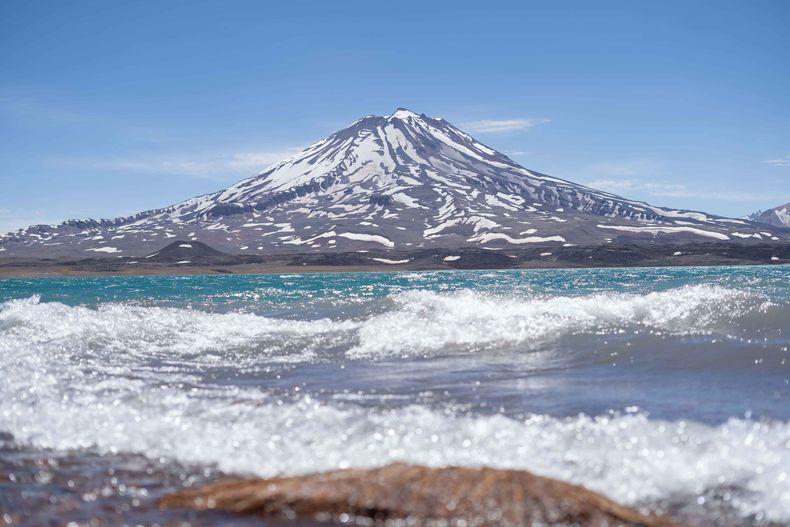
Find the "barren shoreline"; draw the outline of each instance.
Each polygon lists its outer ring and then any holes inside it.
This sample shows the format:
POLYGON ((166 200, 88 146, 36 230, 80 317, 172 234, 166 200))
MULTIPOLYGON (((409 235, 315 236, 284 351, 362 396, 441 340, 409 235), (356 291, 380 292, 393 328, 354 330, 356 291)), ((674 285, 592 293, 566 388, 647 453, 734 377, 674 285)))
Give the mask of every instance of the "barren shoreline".
POLYGON ((213 274, 261 274, 327 272, 370 272, 487 269, 513 269, 690 266, 741 265, 770 265, 790 263, 790 244, 688 243, 690 244, 606 245, 494 251, 476 248, 419 250, 410 252, 372 251, 365 253, 303 253, 279 255, 243 255, 199 256, 187 261, 170 258, 146 258, 142 257, 65 259, 0 258, 0 278, 19 278, 73 276, 178 275, 213 274))

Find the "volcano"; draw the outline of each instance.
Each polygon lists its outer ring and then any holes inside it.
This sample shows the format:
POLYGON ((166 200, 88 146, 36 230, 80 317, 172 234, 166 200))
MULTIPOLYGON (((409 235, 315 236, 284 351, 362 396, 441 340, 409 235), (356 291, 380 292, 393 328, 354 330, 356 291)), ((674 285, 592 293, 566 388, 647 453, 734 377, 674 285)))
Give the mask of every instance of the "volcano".
POLYGON ((322 252, 400 251, 427 248, 480 247, 495 250, 520 247, 703 241, 786 242, 787 231, 751 221, 650 205, 530 170, 440 118, 433 118, 401 108, 388 116, 368 116, 268 168, 225 189, 129 217, 104 220, 70 220, 58 225, 37 225, 0 237, 0 255, 45 257, 76 256, 146 256, 177 240, 199 241, 221 252, 235 254, 276 254, 322 252))

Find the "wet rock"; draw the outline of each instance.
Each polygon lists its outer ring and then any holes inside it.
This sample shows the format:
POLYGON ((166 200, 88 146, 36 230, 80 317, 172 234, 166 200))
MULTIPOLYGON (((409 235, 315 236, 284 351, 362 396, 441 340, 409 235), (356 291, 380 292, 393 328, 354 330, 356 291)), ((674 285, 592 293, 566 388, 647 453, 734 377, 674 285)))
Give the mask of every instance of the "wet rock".
POLYGON ((433 468, 404 464, 394 464, 378 468, 342 470, 299 476, 264 479, 231 479, 167 495, 160 500, 160 506, 222 511, 254 515, 270 519, 292 519, 374 525, 513 527, 539 525, 640 526, 673 526, 677 524, 665 517, 644 514, 616 503, 583 487, 532 474, 527 471, 460 467, 433 468))

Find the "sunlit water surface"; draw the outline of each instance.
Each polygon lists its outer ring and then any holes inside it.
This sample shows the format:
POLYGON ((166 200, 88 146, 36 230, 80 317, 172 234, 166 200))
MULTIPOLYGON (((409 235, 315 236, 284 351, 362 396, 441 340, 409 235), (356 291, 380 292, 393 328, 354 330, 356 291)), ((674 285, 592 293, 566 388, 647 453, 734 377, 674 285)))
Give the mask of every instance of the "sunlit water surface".
POLYGON ((159 512, 150 506, 156 495, 230 473, 272 475, 381 464, 401 460, 437 465, 454 464, 521 468, 585 485, 621 502, 650 510, 667 511, 690 523, 762 525, 790 523, 790 267, 749 267, 192 276, 14 279, 0 281, 0 521, 34 525, 49 521, 116 521, 118 515, 130 524, 189 519, 201 524, 227 523, 228 518, 159 512))

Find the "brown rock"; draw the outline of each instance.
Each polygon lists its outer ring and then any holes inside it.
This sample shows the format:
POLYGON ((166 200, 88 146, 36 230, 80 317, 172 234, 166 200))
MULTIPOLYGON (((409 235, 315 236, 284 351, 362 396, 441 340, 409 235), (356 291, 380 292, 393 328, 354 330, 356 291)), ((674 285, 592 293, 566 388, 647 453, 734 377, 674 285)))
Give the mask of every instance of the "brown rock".
POLYGON ((295 519, 375 525, 511 527, 540 525, 641 526, 677 526, 665 517, 643 514, 631 508, 622 506, 601 495, 579 486, 517 470, 455 467, 435 468, 404 464, 393 464, 379 468, 341 470, 301 476, 246 480, 225 480, 196 489, 182 491, 162 497, 160 506, 222 511, 256 515, 271 519, 295 519))

